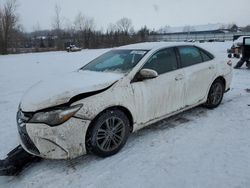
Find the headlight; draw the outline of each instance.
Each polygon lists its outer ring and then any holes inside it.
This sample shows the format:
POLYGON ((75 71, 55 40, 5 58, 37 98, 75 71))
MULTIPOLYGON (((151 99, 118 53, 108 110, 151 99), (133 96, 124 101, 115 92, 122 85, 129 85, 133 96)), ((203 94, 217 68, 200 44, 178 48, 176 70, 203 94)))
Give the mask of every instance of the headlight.
POLYGON ((72 117, 82 106, 82 104, 79 104, 74 106, 61 108, 49 111, 42 112, 38 112, 33 115, 33 116, 29 121, 29 123, 43 123, 47 124, 51 126, 55 126, 63 123, 72 117))

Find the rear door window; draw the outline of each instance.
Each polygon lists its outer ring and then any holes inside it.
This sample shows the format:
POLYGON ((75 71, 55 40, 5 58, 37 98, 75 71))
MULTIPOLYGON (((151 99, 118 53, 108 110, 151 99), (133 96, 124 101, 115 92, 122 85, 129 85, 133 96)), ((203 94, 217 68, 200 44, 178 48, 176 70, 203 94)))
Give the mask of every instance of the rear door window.
POLYGON ((182 47, 178 47, 181 61, 182 65, 182 67, 186 67, 194 65, 202 62, 202 59, 201 54, 198 48, 191 46, 180 46, 182 47))
POLYGON ((209 54, 207 54, 202 50, 200 50, 201 55, 204 62, 206 61, 210 61, 212 58, 207 55, 209 54))

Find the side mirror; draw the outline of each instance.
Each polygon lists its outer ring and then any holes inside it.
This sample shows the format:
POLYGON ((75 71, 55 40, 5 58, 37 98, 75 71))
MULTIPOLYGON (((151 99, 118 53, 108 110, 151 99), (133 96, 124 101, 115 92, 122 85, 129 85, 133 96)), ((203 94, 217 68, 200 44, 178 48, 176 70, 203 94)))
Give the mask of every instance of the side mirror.
POLYGON ((140 70, 139 74, 140 80, 151 79, 158 77, 158 73, 154 70, 150 69, 143 69, 141 70, 140 70))

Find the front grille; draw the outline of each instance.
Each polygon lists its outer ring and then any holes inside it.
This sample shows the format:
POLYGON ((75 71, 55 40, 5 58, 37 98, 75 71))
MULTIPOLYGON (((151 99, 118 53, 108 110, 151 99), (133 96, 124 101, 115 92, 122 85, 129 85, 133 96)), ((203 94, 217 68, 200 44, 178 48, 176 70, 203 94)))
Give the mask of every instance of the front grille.
POLYGON ((26 117, 28 117, 25 113, 20 110, 19 110, 17 114, 17 120, 18 130, 20 137, 21 140, 24 146, 30 151, 35 154, 39 155, 40 153, 39 151, 34 144, 28 135, 26 128, 26 124, 29 119, 26 117))

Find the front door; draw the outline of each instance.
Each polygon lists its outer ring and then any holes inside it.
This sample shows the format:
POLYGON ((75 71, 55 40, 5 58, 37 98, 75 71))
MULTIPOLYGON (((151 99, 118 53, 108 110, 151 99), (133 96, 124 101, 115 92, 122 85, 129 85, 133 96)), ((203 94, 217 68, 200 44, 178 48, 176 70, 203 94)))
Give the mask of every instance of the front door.
POLYGON ((155 53, 144 65, 141 69, 150 69, 154 70, 158 73, 158 77, 152 79, 148 79, 140 81, 136 81, 136 78, 132 83, 132 87, 134 91, 135 99, 135 104, 137 111, 141 114, 137 117, 140 117, 137 123, 145 123, 151 120, 155 120, 175 111, 176 111, 184 106, 184 83, 183 70, 178 69, 178 65, 174 48, 166 48, 155 53))

